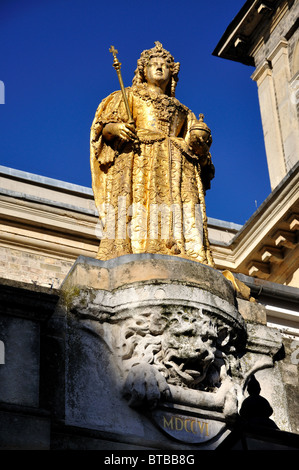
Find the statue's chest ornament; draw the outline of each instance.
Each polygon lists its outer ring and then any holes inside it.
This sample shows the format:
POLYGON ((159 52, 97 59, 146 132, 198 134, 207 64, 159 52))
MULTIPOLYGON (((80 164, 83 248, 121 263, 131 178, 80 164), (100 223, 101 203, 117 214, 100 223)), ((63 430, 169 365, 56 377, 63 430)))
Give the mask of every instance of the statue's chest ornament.
POLYGON ((150 118, 148 123, 150 127, 154 127, 164 133, 169 134, 171 127, 172 123, 176 121, 179 114, 187 114, 187 109, 175 98, 169 97, 163 94, 162 95, 151 91, 150 93, 148 89, 142 87, 134 88, 134 94, 138 96, 146 105, 152 109, 154 115, 150 118))

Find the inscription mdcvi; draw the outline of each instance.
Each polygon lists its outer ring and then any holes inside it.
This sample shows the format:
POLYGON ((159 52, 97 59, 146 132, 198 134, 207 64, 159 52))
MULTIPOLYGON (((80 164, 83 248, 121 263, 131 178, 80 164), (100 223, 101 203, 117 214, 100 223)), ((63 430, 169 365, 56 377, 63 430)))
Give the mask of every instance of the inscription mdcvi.
POLYGON ((208 419, 178 414, 174 414, 163 410, 156 410, 152 412, 152 417, 157 425, 165 432, 177 440, 188 443, 201 443, 206 442, 218 435, 226 427, 225 423, 208 419))

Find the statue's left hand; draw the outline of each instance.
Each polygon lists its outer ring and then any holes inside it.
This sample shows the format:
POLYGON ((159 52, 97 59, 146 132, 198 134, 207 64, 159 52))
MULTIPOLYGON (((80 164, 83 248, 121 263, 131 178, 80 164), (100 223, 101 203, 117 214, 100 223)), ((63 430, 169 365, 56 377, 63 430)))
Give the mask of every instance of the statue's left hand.
POLYGON ((170 389, 163 375, 153 366, 147 363, 142 363, 132 367, 128 374, 124 387, 123 395, 129 399, 129 406, 134 407, 146 406, 152 409, 157 406, 158 402, 163 398, 165 398, 170 395, 170 389))

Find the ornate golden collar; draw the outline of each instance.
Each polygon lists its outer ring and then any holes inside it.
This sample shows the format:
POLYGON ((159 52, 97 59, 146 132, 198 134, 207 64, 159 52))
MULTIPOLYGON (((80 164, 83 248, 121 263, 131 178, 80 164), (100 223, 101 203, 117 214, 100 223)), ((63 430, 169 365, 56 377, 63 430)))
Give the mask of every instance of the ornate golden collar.
POLYGON ((133 93, 143 100, 147 102, 147 104, 152 104, 156 110, 160 113, 164 111, 169 115, 170 115, 177 110, 187 113, 188 112, 188 108, 180 103, 175 97, 171 97, 162 93, 160 94, 154 91, 149 89, 146 83, 143 83, 138 85, 133 85, 131 89, 133 93))

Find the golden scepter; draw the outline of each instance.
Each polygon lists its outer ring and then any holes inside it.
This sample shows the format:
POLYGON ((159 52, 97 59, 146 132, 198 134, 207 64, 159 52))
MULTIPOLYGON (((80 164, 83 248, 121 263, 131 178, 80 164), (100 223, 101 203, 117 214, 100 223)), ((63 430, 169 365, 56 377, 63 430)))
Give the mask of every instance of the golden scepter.
POLYGON ((135 125, 130 109, 122 78, 121 73, 121 64, 118 59, 116 55, 119 52, 113 47, 115 46, 111 46, 109 50, 113 55, 114 59, 113 66, 115 69, 117 73, 124 101, 126 109, 128 116, 129 124, 134 125, 135 125))

